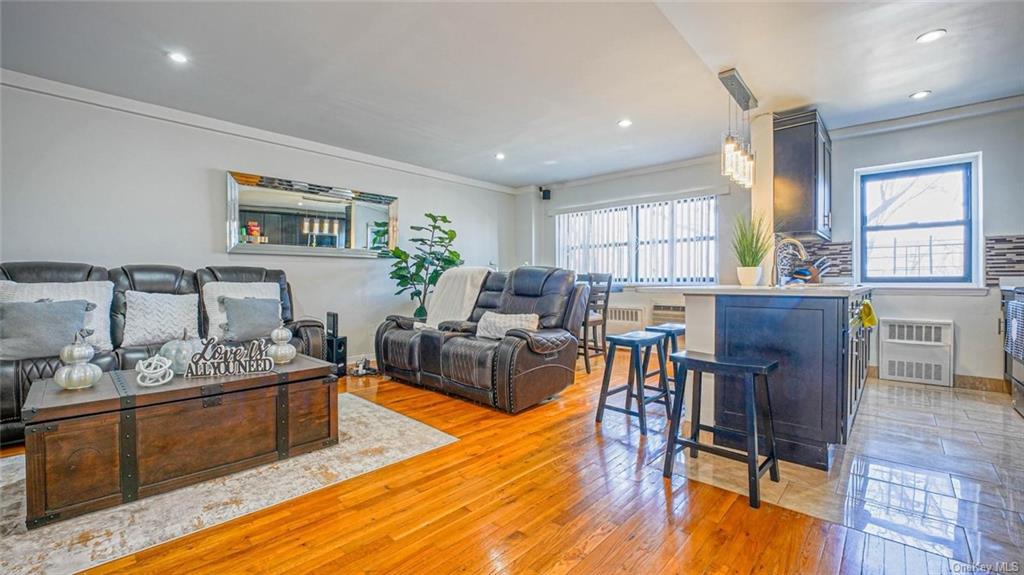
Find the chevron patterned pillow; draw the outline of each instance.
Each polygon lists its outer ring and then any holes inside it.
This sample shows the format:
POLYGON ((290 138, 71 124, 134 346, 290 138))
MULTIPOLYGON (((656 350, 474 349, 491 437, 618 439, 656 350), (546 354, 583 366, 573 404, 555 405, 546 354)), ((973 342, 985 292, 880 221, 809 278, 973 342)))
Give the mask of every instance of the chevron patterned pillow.
POLYGON ((161 344, 173 339, 182 337, 183 330, 187 330, 189 339, 199 337, 198 318, 198 294, 185 294, 181 295, 144 292, 129 290, 125 292, 126 302, 126 314, 122 346, 127 347, 143 345, 161 344))

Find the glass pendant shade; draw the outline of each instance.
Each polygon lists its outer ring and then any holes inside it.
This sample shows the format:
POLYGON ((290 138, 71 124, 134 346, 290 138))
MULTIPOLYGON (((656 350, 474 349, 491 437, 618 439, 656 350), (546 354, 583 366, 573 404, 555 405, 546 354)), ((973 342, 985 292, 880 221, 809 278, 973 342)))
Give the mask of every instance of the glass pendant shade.
POLYGON ((741 175, 743 168, 743 143, 742 139, 737 137, 736 140, 736 147, 731 155, 731 167, 730 174, 735 182, 741 177, 741 175))
POLYGON ((332 231, 333 235, 338 235, 339 231, 339 225, 340 221, 338 220, 332 220, 332 231))
POLYGON ((302 233, 305 234, 309 234, 310 232, 310 220, 308 217, 304 217, 302 221, 302 233))
POLYGON ((730 176, 733 174, 734 164, 733 157, 737 148, 737 144, 733 135, 729 132, 723 133, 722 145, 721 172, 723 176, 730 176))
POLYGON ((721 174, 729 178, 733 183, 748 189, 753 187, 755 168, 755 159, 749 139, 751 133, 748 109, 739 110, 733 106, 733 102, 730 101, 729 120, 729 129, 722 134, 721 155, 721 174), (733 125, 734 110, 738 110, 737 118, 738 122, 737 129, 733 130, 733 125))

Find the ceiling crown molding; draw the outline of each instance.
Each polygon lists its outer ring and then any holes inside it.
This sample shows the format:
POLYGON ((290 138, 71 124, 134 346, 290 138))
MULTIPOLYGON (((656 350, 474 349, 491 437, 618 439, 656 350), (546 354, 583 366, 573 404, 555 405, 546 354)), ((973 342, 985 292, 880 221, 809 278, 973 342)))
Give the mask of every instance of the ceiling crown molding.
POLYGON ((5 69, 0 68, 0 85, 7 87, 130 114, 137 116, 232 136, 410 174, 467 186, 488 191, 515 194, 516 190, 511 187, 461 176, 334 146, 242 125, 192 113, 87 89, 5 69))
POLYGON ((668 171, 676 169, 719 162, 721 158, 716 154, 708 155, 644 167, 608 173, 590 177, 545 185, 553 189, 565 189, 602 182, 643 175, 668 171))
POLYGON ((1010 97, 956 107, 894 119, 851 126, 830 131, 830 136, 833 141, 885 133, 919 127, 945 122, 1024 108, 1024 95, 1010 97))

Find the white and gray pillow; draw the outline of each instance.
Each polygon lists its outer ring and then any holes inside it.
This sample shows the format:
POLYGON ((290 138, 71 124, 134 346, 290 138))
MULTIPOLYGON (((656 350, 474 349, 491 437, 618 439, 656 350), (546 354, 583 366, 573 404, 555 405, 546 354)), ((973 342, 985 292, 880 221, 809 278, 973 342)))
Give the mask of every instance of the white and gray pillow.
POLYGON ((173 294, 155 293, 127 290, 125 294, 126 307, 124 331, 121 346, 126 347, 159 344, 181 337, 186 330, 189 338, 199 337, 198 314, 198 294, 173 294))
POLYGON ((234 298, 244 298, 273 299, 277 300, 277 316, 279 320, 281 316, 280 307, 280 301, 281 293, 279 284, 271 282, 210 282, 203 285, 203 291, 202 296, 204 308, 208 319, 209 333, 206 335, 216 337, 220 340, 226 340, 226 334, 223 326, 228 320, 224 306, 219 300, 223 296, 234 298))
POLYGON ((2 281, 0 287, 0 302, 36 302, 40 300, 65 301, 84 300, 95 305, 94 309, 86 312, 84 328, 93 332, 84 340, 101 351, 109 351, 113 349, 110 331, 110 311, 113 292, 113 283, 108 281, 64 282, 51 282, 29 283, 2 281))
POLYGON ((221 326, 225 334, 225 341, 232 342, 244 342, 262 338, 268 338, 271 331, 281 326, 280 309, 280 299, 244 298, 232 298, 222 295, 219 303, 224 307, 228 321, 221 326))
POLYGON ((63 347, 74 342, 76 335, 83 330, 86 315, 92 304, 84 300, 58 301, 60 302, 46 300, 37 302, 14 302, 0 303, 0 360, 16 360, 58 356, 63 347))
POLYGON ((477 324, 476 336, 491 339, 502 339, 508 330, 515 329, 537 330, 539 323, 539 314, 500 314, 493 312, 485 312, 477 324))

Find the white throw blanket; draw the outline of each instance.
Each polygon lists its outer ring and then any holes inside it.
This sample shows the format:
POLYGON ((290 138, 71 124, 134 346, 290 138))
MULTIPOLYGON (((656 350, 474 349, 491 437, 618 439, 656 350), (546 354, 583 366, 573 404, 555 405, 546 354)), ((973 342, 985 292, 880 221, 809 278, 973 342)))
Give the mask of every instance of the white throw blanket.
POLYGON ((472 311, 484 279, 491 270, 486 267, 475 267, 467 266, 446 270, 441 276, 427 303, 427 318, 425 323, 418 322, 413 326, 417 329, 430 328, 437 328, 439 324, 445 321, 462 321, 467 320, 472 311))

